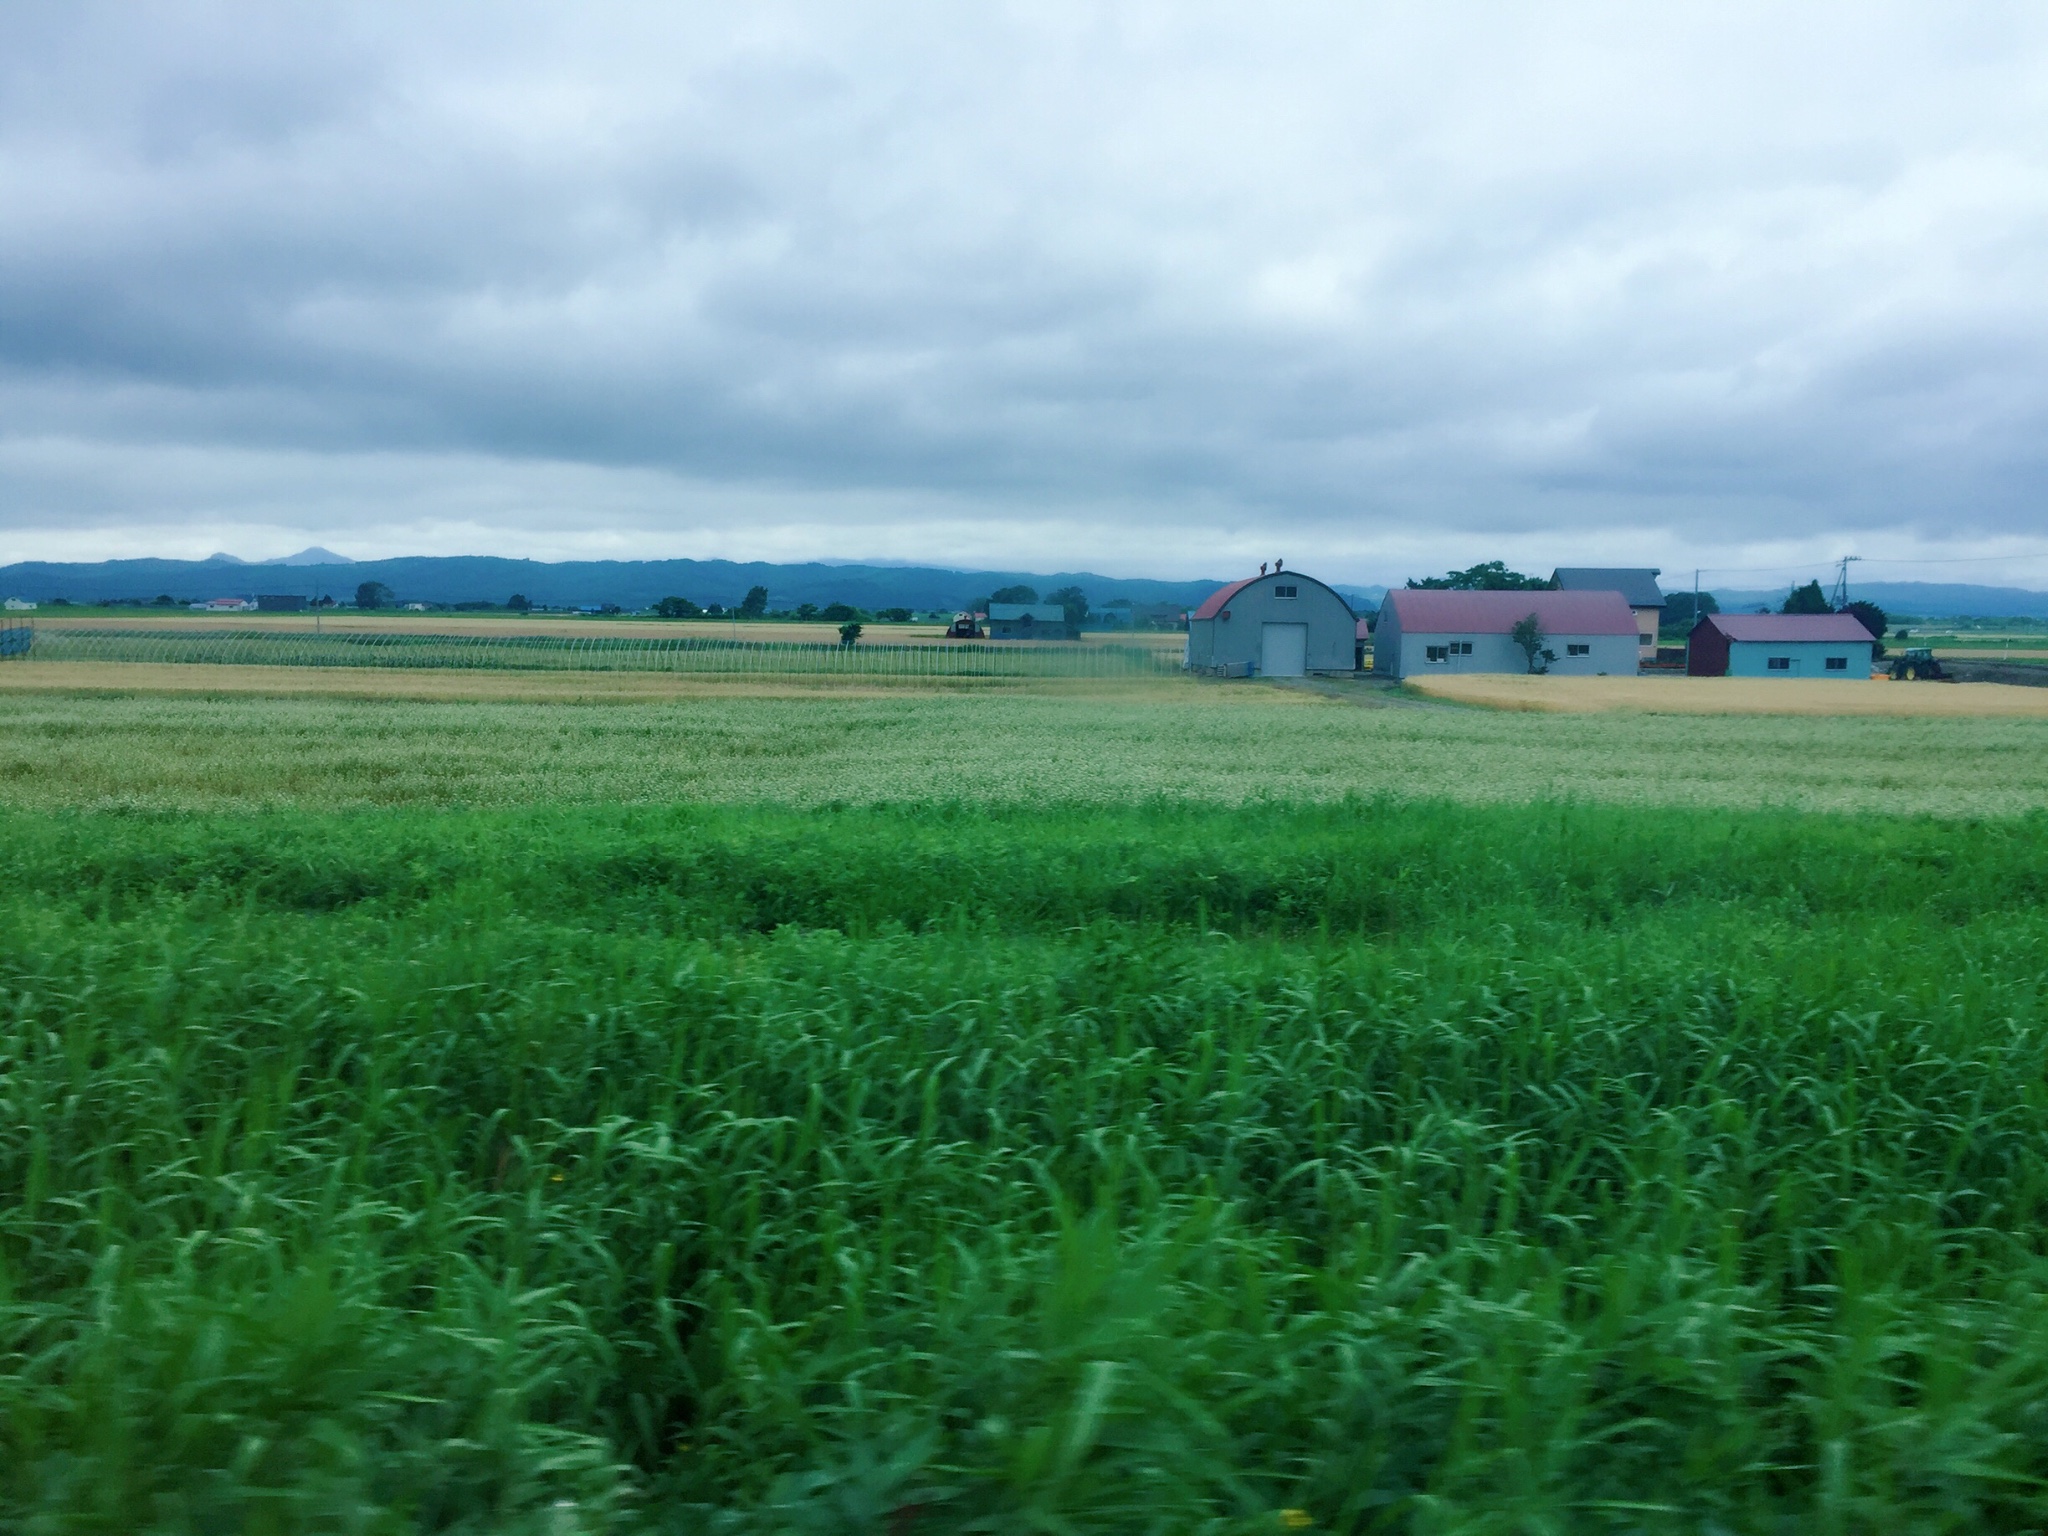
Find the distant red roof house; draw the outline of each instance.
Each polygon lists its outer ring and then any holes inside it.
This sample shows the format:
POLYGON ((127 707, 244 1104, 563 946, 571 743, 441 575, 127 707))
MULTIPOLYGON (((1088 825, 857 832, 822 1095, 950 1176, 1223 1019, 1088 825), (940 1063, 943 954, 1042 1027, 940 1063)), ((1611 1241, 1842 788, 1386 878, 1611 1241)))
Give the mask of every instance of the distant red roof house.
POLYGON ((1745 614, 1716 613, 1703 616, 1701 622, 1719 631, 1727 640, 1743 642, 1865 642, 1872 639, 1871 634, 1854 615, 1846 613, 1810 614, 1745 614))
POLYGON ((1700 619, 1689 635, 1687 669, 1692 676, 1789 677, 1807 676, 1853 680, 1868 679, 1876 641, 1851 613, 1823 614, 1707 614, 1700 619))

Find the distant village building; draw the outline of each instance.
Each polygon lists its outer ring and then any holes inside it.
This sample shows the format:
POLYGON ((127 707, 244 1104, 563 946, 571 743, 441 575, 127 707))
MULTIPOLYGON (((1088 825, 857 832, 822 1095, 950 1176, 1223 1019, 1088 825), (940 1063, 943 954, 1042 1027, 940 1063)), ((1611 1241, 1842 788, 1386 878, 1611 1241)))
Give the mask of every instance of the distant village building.
POLYGON ((308 599, 300 595, 259 595, 256 600, 257 610, 265 612, 297 612, 306 610, 308 606, 308 599))
POLYGON ((7 598, 4 602, 4 611, 17 612, 35 611, 38 606, 36 602, 18 598, 7 598))
POLYGON ((988 639, 999 640, 1063 639, 1066 633, 1066 611, 1060 604, 990 603, 987 616, 988 639))
POLYGON ((1689 675, 1770 678, 1816 677, 1825 679, 1870 680, 1875 640, 1852 614, 1714 614, 1704 615, 1690 632, 1687 668, 1689 675))
POLYGON ((1396 589, 1388 593, 1380 608, 1373 639, 1374 674, 1399 678, 1446 673, 1527 673, 1536 669, 1564 675, 1635 675, 1638 669, 1638 622, 1619 591, 1396 589), (1536 667, 1511 632, 1533 614, 1542 631, 1542 651, 1536 667))
POLYGON ((1345 599, 1321 581, 1294 571, 1275 571, 1221 587, 1189 615, 1185 662, 1191 669, 1229 676, 1298 676, 1318 672, 1350 672, 1355 666, 1357 620, 1345 599))
POLYGON ((1553 571, 1552 585, 1561 591, 1619 591, 1635 615, 1639 633, 1639 648, 1653 657, 1665 602, 1656 578, 1661 574, 1659 568, 1558 568, 1553 571))
POLYGON ((192 610, 204 612, 236 612, 252 610, 256 605, 247 599, 235 597, 228 597, 195 602, 189 605, 192 610))

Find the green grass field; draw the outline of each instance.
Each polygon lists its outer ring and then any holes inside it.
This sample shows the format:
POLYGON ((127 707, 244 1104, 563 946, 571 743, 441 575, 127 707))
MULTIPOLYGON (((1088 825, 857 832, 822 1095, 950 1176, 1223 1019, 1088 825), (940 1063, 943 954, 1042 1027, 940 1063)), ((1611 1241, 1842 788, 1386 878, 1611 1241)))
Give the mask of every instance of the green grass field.
POLYGON ((2041 727, 2025 722, 1534 716, 1175 686, 1124 696, 1009 692, 563 705, 55 696, 0 700, 0 1527, 27 1532, 1806 1532, 2039 1530, 2048 1520, 2048 824, 2041 727))

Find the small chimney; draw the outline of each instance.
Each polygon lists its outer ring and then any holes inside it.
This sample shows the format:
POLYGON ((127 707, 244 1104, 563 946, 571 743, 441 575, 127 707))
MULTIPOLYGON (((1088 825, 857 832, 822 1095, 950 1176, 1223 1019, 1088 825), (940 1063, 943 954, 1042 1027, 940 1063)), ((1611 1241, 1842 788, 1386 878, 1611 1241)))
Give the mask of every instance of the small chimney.
POLYGON ((1276 558, 1273 563, 1274 572, 1277 573, 1282 569, 1282 561, 1276 558))

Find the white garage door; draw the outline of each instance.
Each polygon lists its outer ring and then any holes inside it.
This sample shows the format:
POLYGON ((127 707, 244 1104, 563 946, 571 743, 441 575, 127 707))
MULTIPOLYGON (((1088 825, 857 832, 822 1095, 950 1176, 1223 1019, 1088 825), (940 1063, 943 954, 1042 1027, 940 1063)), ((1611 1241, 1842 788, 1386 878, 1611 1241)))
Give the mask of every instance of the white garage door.
POLYGON ((1297 677, 1305 674, 1308 625, 1266 622, 1263 626, 1260 671, 1263 676, 1297 677))

